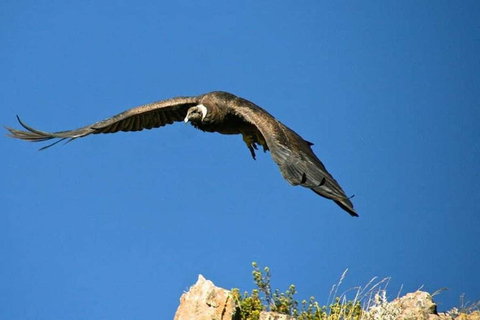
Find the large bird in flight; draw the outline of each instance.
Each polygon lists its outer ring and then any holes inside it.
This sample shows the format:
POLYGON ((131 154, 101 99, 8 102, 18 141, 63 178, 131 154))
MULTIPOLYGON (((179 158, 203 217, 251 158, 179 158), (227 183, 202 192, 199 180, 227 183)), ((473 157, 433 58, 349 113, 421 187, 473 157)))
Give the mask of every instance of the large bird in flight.
POLYGON ((70 139, 66 142, 92 134, 113 133, 120 131, 138 131, 160 127, 180 121, 189 122, 195 127, 203 131, 225 134, 241 134, 253 158, 259 144, 265 152, 269 150, 273 159, 277 163, 284 178, 292 185, 299 185, 310 189, 318 195, 332 200, 352 216, 358 216, 351 202, 335 179, 331 176, 322 163, 313 152, 311 148, 312 143, 305 140, 292 130, 277 120, 265 110, 249 101, 226 92, 216 91, 197 96, 189 97, 177 97, 133 108, 114 116, 87 126, 74 130, 54 132, 47 132, 38 130, 27 125, 17 116, 19 122, 27 131, 8 128, 11 137, 36 142, 59 139, 55 142, 42 148, 47 148, 66 139, 70 139))

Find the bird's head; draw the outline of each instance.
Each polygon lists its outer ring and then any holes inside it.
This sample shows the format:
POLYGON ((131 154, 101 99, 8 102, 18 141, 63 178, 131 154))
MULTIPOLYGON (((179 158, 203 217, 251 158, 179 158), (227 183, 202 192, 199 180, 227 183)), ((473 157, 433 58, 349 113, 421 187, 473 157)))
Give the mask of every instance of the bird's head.
POLYGON ((203 104, 199 104, 199 105, 189 108, 186 116, 184 120, 185 123, 190 122, 195 124, 198 123, 202 122, 205 118, 207 114, 207 109, 203 104))

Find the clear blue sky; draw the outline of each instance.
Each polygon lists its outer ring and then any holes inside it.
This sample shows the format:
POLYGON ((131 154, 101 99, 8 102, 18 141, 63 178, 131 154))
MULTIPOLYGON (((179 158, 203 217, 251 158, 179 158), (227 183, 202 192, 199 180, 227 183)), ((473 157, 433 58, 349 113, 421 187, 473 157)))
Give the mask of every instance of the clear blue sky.
POLYGON ((440 311, 456 305, 462 292, 470 300, 480 300, 480 3, 476 1, 406 1, 266 2, 182 1, 167 4, 160 1, 84 1, 73 4, 63 1, 6 1, 0 3, 0 123, 18 127, 14 116, 19 113, 28 124, 50 131, 71 129, 89 124, 138 105, 181 95, 195 95, 214 90, 226 90, 257 103, 315 145, 314 150, 352 199, 361 218, 353 219, 334 204, 305 189, 289 186, 268 154, 260 154, 254 162, 240 137, 202 133, 182 123, 151 131, 89 137, 38 153, 39 145, 1 137, 0 224, 0 319, 172 319, 182 292, 194 283, 199 273, 225 288, 252 290, 251 261, 271 267, 274 286, 283 290, 295 282, 299 300, 313 295, 322 303, 326 303, 330 289, 346 268, 350 270, 342 289, 365 284, 373 277, 391 277, 389 296, 393 299, 403 284, 403 293, 422 287, 430 293, 445 286, 451 289, 436 297, 440 311))

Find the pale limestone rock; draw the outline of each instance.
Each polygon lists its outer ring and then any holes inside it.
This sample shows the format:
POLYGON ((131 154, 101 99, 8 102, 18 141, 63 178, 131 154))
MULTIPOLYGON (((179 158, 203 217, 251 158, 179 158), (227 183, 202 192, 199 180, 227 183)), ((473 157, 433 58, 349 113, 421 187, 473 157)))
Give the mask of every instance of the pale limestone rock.
POLYGON ((405 319, 426 319, 433 318, 428 316, 437 314, 436 305, 433 300, 430 294, 426 292, 420 291, 415 292, 406 294, 405 296, 395 299, 391 304, 397 304, 402 311, 398 319, 402 320, 405 319))
POLYGON ((401 310, 399 315, 395 317, 395 320, 409 320, 411 319, 420 320, 480 320, 480 312, 478 311, 468 314, 460 313, 455 316, 451 316, 450 312, 446 313, 437 313, 437 307, 429 293, 420 291, 406 294, 405 296, 398 298, 388 304, 394 306, 397 310, 401 310))
POLYGON ((235 307, 233 299, 229 295, 229 291, 215 286, 210 280, 206 280, 202 275, 199 275, 197 283, 190 288, 189 291, 183 294, 180 299, 180 304, 175 315, 175 320, 231 320, 235 307))
POLYGON ((260 315, 260 316, 259 320, 295 320, 295 318, 291 316, 274 312, 270 312, 262 311, 260 315))
POLYGON ((468 315, 463 313, 458 315, 459 316, 454 319, 458 320, 480 320, 480 311, 477 310, 469 314, 468 315))
POLYGON ((453 318, 446 314, 437 315, 436 305, 433 301, 431 295, 426 292, 419 291, 407 294, 390 302, 387 301, 386 292, 382 291, 375 295, 374 304, 369 307, 368 311, 364 312, 362 316, 362 320, 452 320, 453 318))

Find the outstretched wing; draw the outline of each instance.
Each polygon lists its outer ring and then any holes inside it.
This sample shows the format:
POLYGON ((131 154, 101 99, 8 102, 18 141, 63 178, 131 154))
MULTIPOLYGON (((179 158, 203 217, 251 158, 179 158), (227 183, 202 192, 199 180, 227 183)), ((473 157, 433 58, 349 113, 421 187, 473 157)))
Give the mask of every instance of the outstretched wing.
POLYGON ((338 183, 328 172, 323 164, 313 152, 311 148, 312 143, 305 140, 292 130, 277 120, 265 110, 245 99, 237 97, 235 97, 230 100, 229 106, 234 114, 257 127, 265 139, 273 159, 278 165, 283 176, 291 185, 300 185, 310 189, 319 195, 332 200, 343 209, 353 216, 358 216, 353 207, 352 203, 338 183))
POLYGON ((110 133, 114 133, 120 131, 139 131, 146 129, 158 128, 177 121, 182 121, 185 117, 189 108, 199 103, 197 97, 178 97, 133 108, 114 116, 87 126, 73 130, 54 132, 47 132, 35 129, 27 125, 17 116, 18 121, 27 131, 6 127, 10 132, 9 136, 27 141, 38 142, 54 139, 60 139, 40 149, 42 150, 54 145, 59 142, 69 138, 68 142, 91 134, 110 133))

